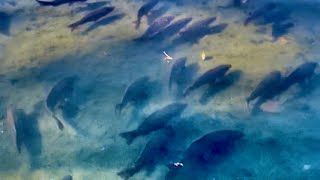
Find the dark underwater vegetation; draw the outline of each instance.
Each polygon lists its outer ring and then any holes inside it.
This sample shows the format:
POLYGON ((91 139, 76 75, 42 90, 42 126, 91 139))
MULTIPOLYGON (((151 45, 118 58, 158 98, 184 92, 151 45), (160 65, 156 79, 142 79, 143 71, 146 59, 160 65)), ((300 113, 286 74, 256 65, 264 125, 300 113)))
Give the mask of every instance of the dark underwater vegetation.
POLYGON ((0 180, 115 180, 119 179, 142 180, 293 180, 320 180, 320 73, 319 68, 320 0, 314 0, 50 0, 0 0, 0 11, 0 180))

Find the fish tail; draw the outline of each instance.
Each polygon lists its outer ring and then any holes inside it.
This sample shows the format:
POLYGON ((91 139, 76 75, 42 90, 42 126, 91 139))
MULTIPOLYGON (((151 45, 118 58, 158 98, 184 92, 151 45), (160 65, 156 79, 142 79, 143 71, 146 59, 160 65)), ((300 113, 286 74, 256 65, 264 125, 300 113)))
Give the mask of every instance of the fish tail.
POLYGON ((136 130, 133 131, 122 133, 119 135, 126 140, 127 144, 131 144, 133 141, 138 135, 136 130))
POLYGON ((54 114, 52 116, 55 120, 58 126, 59 130, 63 130, 64 128, 64 126, 61 120, 54 114))
POLYGON ((54 2, 46 1, 35 0, 42 6, 54 6, 55 5, 54 2))
POLYGON ((117 175, 124 179, 125 180, 127 180, 135 174, 137 173, 137 169, 135 168, 128 168, 126 169, 125 169, 117 173, 117 175))

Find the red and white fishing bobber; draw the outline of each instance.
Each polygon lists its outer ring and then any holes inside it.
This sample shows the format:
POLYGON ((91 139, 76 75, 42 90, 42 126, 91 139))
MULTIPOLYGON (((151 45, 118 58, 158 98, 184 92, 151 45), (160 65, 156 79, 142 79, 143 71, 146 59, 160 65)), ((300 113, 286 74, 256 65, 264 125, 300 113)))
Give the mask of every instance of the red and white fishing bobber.
POLYGON ((163 60, 164 60, 168 63, 169 63, 174 59, 172 57, 168 55, 164 50, 163 52, 164 56, 163 60))

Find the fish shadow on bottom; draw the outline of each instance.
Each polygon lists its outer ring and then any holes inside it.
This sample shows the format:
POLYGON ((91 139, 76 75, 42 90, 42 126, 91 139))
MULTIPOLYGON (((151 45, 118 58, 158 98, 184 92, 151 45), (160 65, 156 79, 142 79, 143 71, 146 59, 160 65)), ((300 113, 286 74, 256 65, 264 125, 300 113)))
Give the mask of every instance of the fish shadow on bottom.
POLYGON ((90 26, 85 30, 85 33, 89 33, 89 32, 94 30, 100 27, 101 26, 105 26, 113 23, 123 18, 124 16, 125 18, 125 14, 119 14, 111 16, 110 16, 102 19, 96 22, 90 26))
POLYGON ((242 72, 241 70, 236 70, 232 71, 223 77, 220 81, 209 86, 209 87, 206 92, 202 95, 199 101, 202 105, 206 104, 220 92, 225 90, 229 88, 240 80, 240 79, 242 72))
POLYGON ((26 150, 31 157, 31 161, 33 167, 36 167, 37 161, 36 163, 37 157, 41 156, 42 150, 42 136, 39 129, 38 118, 40 114, 39 109, 41 109, 43 102, 39 102, 41 103, 37 103, 34 107, 34 111, 29 114, 26 114, 24 110, 20 109, 16 109, 14 112, 16 117, 15 123, 16 129, 16 144, 18 152, 21 153, 21 149, 23 145, 24 146, 26 150))

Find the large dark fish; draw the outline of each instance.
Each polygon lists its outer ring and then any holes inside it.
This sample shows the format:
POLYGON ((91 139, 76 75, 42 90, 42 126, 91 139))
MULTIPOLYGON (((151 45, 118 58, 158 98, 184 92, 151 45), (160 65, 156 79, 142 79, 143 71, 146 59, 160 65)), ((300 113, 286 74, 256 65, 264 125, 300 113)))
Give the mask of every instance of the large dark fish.
POLYGON ((184 19, 180 19, 174 22, 158 33, 156 36, 160 38, 164 38, 172 36, 179 32, 181 29, 185 27, 188 23, 192 21, 192 18, 182 18, 184 19))
POLYGON ((176 177, 180 175, 178 174, 182 174, 187 175, 184 173, 190 174, 197 173, 197 171, 205 171, 207 167, 216 165, 224 160, 227 156, 231 154, 236 147, 236 143, 240 141, 244 136, 242 132, 235 130, 218 130, 220 131, 215 131, 207 134, 192 143, 184 153, 181 162, 184 166, 180 167, 171 168, 171 169, 166 176, 165 180, 177 179, 181 179, 176 177))
POLYGON ((149 92, 150 81, 149 77, 144 76, 136 80, 130 85, 129 85, 125 91, 124 95, 120 103, 116 105, 116 113, 120 114, 123 108, 130 103, 138 103, 144 101, 149 98, 149 92))
POLYGON ((40 5, 45 6, 57 6, 65 4, 71 4, 77 2, 84 2, 88 0, 62 0, 46 1, 36 0, 40 5))
POLYGON ((169 147, 171 140, 175 134, 173 129, 171 128, 166 128, 160 131, 151 138, 146 145, 140 156, 134 164, 133 167, 130 167, 123 170, 118 173, 119 176, 126 180, 130 178, 134 175, 142 170, 146 170, 151 171, 155 168, 155 166, 162 163, 166 163, 166 158, 170 156, 170 149, 169 147))
POLYGON ((314 75, 315 70, 318 65, 316 62, 308 62, 299 66, 290 74, 284 80, 282 84, 281 90, 283 91, 288 89, 291 86, 297 83, 302 83, 306 80, 310 78, 314 75))
POLYGON ((172 85, 176 80, 177 78, 178 80, 179 76, 181 76, 183 71, 184 71, 186 67, 185 64, 186 66, 186 60, 188 59, 184 58, 181 58, 177 60, 176 61, 173 65, 171 71, 169 79, 169 90, 171 89, 172 85))
POLYGON ((222 64, 224 65, 220 65, 210 70, 209 70, 202 75, 188 88, 186 90, 184 93, 184 96, 186 96, 192 91, 206 84, 208 84, 216 82, 219 78, 223 77, 228 70, 232 67, 230 64, 222 64))
POLYGON ((6 35, 10 35, 10 31, 11 17, 10 15, 4 12, 0 12, 0 33, 6 35))
POLYGON ((52 117, 55 119, 59 129, 62 130, 63 130, 64 126, 62 122, 56 115, 56 111, 60 108, 64 106, 66 102, 68 102, 73 95, 74 91, 74 87, 75 83, 78 78, 77 76, 69 76, 71 77, 67 77, 61 80, 56 84, 54 86, 49 93, 46 99, 46 107, 48 111, 52 113, 52 117))
POLYGON ((251 13, 247 19, 245 20, 244 25, 248 25, 251 22, 257 19, 262 17, 266 14, 275 9, 276 9, 277 5, 276 3, 269 3, 267 4, 262 7, 251 13))
POLYGON ((141 6, 139 10, 138 11, 137 15, 136 28, 137 30, 140 26, 141 20, 142 17, 147 15, 150 11, 150 10, 156 6, 159 1, 160 0, 151 0, 141 6))
POLYGON ((282 76, 280 71, 273 71, 265 76, 257 86, 253 92, 252 92, 248 98, 246 98, 247 104, 251 103, 249 102, 259 97, 266 99, 271 98, 271 96, 275 95, 275 94, 280 92, 280 86, 282 82, 282 76))
POLYGON ((179 34, 186 37, 191 35, 196 34, 202 31, 202 30, 207 28, 212 23, 216 20, 216 17, 209 17, 211 18, 207 18, 202 20, 197 21, 186 28, 182 30, 181 30, 179 34))
POLYGON ((74 23, 69 25, 68 27, 70 27, 72 31, 73 30, 79 26, 89 22, 97 21, 98 20, 105 16, 111 12, 116 8, 114 7, 104 7, 97 9, 90 13, 86 15, 78 21, 74 23))
POLYGON ((150 134, 151 132, 159 130, 163 128, 168 124, 171 119, 181 114, 187 106, 187 104, 174 103, 156 111, 150 115, 141 123, 137 129, 129 132, 121 133, 120 136, 126 139, 127 143, 130 144, 132 143, 134 139, 140 136, 142 136, 150 134))
POLYGON ((171 22, 174 18, 173 16, 165 16, 157 19, 152 23, 142 36, 138 37, 139 38, 134 39, 135 41, 151 39, 152 38, 158 33, 167 27, 171 22))

